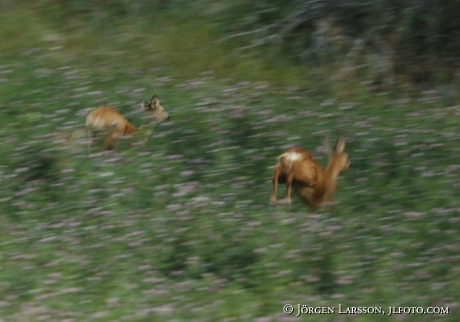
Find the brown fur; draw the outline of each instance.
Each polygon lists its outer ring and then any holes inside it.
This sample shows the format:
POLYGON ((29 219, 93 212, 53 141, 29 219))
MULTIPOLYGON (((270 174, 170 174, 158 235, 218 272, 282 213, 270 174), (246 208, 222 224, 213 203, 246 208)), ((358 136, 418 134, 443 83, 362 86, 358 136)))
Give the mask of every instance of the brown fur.
MULTIPOLYGON (((103 150, 113 149, 116 141, 121 137, 137 131, 139 129, 129 123, 125 117, 111 107, 105 106, 101 106, 91 111, 86 118, 86 125, 88 129, 88 135, 93 139, 95 132, 101 131, 106 133, 103 139, 103 150)), ((164 108, 160 104, 155 94, 149 102, 142 102, 142 106, 146 111, 150 112, 153 119, 157 121, 163 121, 169 119, 169 114, 165 112, 164 108)))
POLYGON ((275 165, 273 177, 273 189, 270 201, 272 203, 276 203, 277 197, 277 184, 286 184, 286 202, 291 203, 291 187, 296 193, 306 204, 315 209, 321 206, 332 202, 336 189, 336 180, 340 172, 347 170, 350 164, 348 160, 348 154, 344 153, 345 141, 339 138, 334 149, 330 152, 329 159, 329 163, 325 169, 321 167, 308 151, 302 148, 293 148, 283 153, 278 159, 278 163, 275 165))

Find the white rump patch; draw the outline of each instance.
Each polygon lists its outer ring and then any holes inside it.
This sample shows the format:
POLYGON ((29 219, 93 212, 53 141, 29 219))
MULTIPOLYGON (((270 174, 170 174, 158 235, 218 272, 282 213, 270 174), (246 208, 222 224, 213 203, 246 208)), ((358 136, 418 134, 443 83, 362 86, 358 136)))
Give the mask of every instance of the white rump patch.
POLYGON ((301 159, 302 155, 302 154, 295 152, 290 152, 292 153, 285 154, 286 161, 294 162, 295 161, 301 159))

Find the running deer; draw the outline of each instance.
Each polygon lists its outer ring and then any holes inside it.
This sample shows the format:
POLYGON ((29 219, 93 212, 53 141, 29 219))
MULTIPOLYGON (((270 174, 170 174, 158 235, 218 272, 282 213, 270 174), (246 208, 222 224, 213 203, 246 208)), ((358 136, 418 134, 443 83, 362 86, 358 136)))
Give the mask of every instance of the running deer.
MULTIPOLYGON (((104 150, 113 149, 118 138, 140 130, 128 122, 126 118, 114 109, 107 106, 101 106, 91 111, 86 118, 86 124, 90 141, 90 146, 92 143, 92 138, 94 138, 96 132, 102 132, 106 135, 103 138, 103 146, 104 150)), ((149 102, 142 101, 141 107, 150 114, 150 118, 156 121, 161 121, 168 120, 170 117, 161 105, 156 95, 155 94, 149 102)), ((148 134, 149 134, 154 130, 150 130, 148 134)))
POLYGON ((332 151, 326 142, 326 146, 329 152, 329 162, 325 170, 321 167, 308 151, 302 148, 293 148, 285 152, 279 156, 278 161, 274 169, 273 180, 273 191, 270 199, 270 203, 276 203, 277 197, 277 184, 286 184, 286 202, 291 203, 291 187, 302 200, 315 211, 319 206, 331 204, 335 193, 337 184, 336 180, 340 172, 345 171, 349 168, 348 154, 344 153, 345 141, 340 137, 332 151))

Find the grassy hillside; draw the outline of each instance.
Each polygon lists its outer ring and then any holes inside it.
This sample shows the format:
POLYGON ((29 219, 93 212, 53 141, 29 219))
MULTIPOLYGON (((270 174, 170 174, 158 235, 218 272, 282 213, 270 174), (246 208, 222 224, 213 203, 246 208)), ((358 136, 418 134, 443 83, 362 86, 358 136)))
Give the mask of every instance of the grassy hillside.
POLYGON ((194 16, 191 6, 173 10, 157 7, 145 12, 120 13, 99 11, 84 12, 70 3, 42 1, 17 3, 5 1, 0 12, 0 126, 3 136, 0 152, 0 321, 304 321, 385 321, 393 318, 381 315, 286 316, 282 311, 283 305, 335 306, 420 307, 439 306, 451 308, 449 316, 399 315, 403 321, 458 321, 460 223, 459 102, 439 89, 413 95, 398 87, 390 91, 376 90, 363 79, 333 81, 321 75, 334 75, 334 67, 311 71, 261 52, 232 53, 232 43, 218 41, 226 35, 201 15, 194 16), (325 136, 335 140, 339 136, 345 137, 352 167, 340 176, 336 207, 311 216, 295 196, 292 205, 269 206, 272 170, 278 155, 291 146, 301 146, 310 150, 324 166, 328 162, 320 147, 325 136), (135 138, 121 140, 117 152, 88 154, 84 126, 86 114, 97 105, 109 104, 124 114, 135 126, 143 123, 139 102, 156 94, 172 119, 158 125, 144 148, 135 138))

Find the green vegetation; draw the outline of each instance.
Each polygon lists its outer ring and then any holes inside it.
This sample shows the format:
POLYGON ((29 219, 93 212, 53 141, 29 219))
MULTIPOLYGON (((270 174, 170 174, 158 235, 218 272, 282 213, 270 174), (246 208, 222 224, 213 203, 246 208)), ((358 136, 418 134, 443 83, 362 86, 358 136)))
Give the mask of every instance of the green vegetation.
MULTIPOLYGON (((222 1, 64 1, 40 0, 36 1, 3 1, 0 5, 0 130, 4 139, 0 149, 0 321, 349 321, 386 321, 394 318, 379 315, 287 316, 281 311, 285 303, 319 306, 359 306, 450 307, 450 315, 436 318, 431 315, 403 315, 404 321, 458 321, 460 229, 459 96, 453 86, 458 79, 436 64, 437 78, 422 85, 401 73, 391 82, 377 83, 371 68, 352 74, 341 74, 336 60, 310 67, 272 44, 236 51, 247 43, 238 37, 223 38, 280 20, 298 7, 298 1, 254 1, 235 0, 231 6, 222 1), (335 206, 312 216, 294 195, 293 204, 269 206, 272 170, 278 156, 291 146, 308 148, 323 166, 328 161, 320 148, 324 138, 345 137, 352 167, 340 176, 335 206), (141 100, 149 98, 156 93, 172 119, 157 125, 145 148, 132 138, 122 139, 116 152, 88 154, 84 126, 86 114, 97 105, 108 104, 120 111, 136 126, 142 124, 141 100)), ((286 42, 295 52, 298 38, 286 42)))

